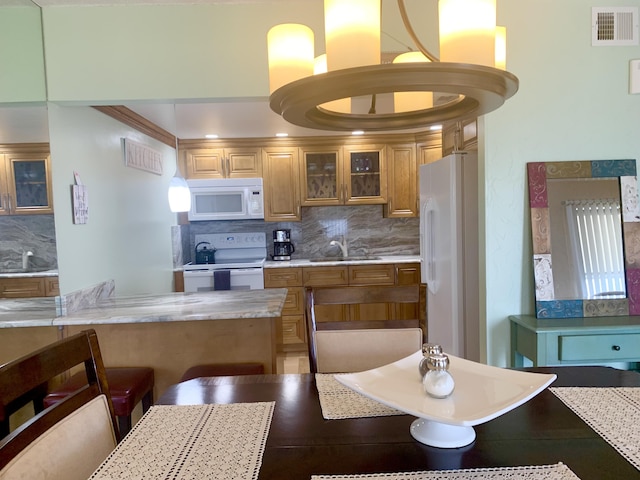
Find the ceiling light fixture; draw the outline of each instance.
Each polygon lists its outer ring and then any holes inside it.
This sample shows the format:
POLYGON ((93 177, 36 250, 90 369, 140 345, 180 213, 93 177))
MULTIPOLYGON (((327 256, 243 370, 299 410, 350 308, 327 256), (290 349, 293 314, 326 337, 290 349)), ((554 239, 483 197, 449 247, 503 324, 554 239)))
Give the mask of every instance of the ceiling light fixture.
MULTIPOLYGON (((168 191, 168 199, 171 212, 175 213, 184 212, 188 212, 191 208, 191 193, 186 180, 180 173, 179 149, 177 135, 175 138, 176 167, 174 175, 170 181, 168 191)), ((177 119, 176 108, 174 103, 174 119, 177 119)), ((177 127, 175 129, 177 133, 177 127)))
POLYGON ((380 65, 380 0, 324 0, 326 57, 314 59, 313 31, 304 25, 286 24, 274 26, 268 33, 268 50, 271 109, 290 123, 307 128, 340 131, 364 130, 376 131, 425 128, 432 124, 474 118, 497 109, 518 90, 518 78, 504 69, 506 48, 504 28, 496 26, 495 0, 439 0, 440 60, 431 54, 419 41, 410 23, 403 0, 397 0, 404 27, 420 52, 417 58, 380 65), (394 93, 396 108, 385 111, 376 104, 377 96, 394 93), (367 96, 368 111, 357 111, 356 97, 367 96))

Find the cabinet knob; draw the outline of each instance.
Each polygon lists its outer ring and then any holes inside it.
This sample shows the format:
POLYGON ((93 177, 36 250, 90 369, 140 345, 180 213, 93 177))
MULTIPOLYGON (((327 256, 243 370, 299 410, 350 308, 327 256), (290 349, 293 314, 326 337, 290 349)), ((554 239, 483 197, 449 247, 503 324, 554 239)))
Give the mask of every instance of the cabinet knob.
POLYGON ((612 350, 616 351, 620 351, 621 349, 622 348, 618 345, 613 345, 612 348, 612 350))

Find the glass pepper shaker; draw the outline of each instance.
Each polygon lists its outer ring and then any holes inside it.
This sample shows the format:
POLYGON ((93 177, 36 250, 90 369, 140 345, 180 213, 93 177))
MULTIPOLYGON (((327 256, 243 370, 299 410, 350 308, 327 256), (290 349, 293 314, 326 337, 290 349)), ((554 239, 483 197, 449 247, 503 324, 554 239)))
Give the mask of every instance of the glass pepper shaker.
POLYGON ((435 398, 446 398, 453 392, 455 385, 454 380, 448 370, 450 361, 446 354, 440 353, 430 355, 427 359, 428 370, 423 379, 423 387, 425 392, 429 395, 435 398))
POLYGON ((418 368, 419 369, 420 379, 422 380, 429 369, 427 365, 427 361, 429 356, 433 354, 442 354, 443 352, 441 345, 432 343, 423 343, 422 348, 423 358, 420 360, 418 368))

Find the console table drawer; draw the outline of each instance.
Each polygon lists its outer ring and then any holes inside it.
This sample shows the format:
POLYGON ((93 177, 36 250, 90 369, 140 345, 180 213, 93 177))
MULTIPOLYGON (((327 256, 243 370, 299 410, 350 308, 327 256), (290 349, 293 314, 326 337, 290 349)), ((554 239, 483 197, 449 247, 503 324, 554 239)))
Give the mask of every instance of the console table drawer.
POLYGON ((559 337, 559 360, 570 361, 610 360, 615 361, 637 358, 640 351, 640 334, 603 334, 599 335, 568 335, 559 337))

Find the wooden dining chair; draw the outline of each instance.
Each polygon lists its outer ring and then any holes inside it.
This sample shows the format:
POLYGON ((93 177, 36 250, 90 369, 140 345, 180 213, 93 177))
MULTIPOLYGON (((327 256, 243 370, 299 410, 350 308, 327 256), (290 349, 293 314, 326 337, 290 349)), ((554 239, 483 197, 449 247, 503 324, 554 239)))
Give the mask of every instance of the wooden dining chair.
POLYGON ((362 371, 378 367, 398 360, 419 351, 426 340, 426 285, 408 285, 403 286, 321 287, 307 287, 306 292, 306 318, 309 347, 310 369, 312 373, 336 373, 362 371), (331 305, 340 305, 345 307, 349 319, 336 321, 318 316, 317 307, 331 305), (389 313, 384 320, 371 320, 365 316, 352 314, 357 311, 367 311, 360 306, 373 304, 389 313), (413 310, 415 318, 410 317, 405 313, 413 310), (405 308, 412 305, 413 309, 405 308))
POLYGON ((8 416, 20 403, 35 402, 35 414, 0 440, 0 480, 26 479, 35 480, 71 480, 88 478, 116 446, 119 434, 104 367, 95 330, 87 330, 0 366, 0 417, 8 416), (87 382, 64 399, 43 409, 42 396, 47 390, 46 386, 56 382, 71 369, 80 366, 85 369, 87 382))

